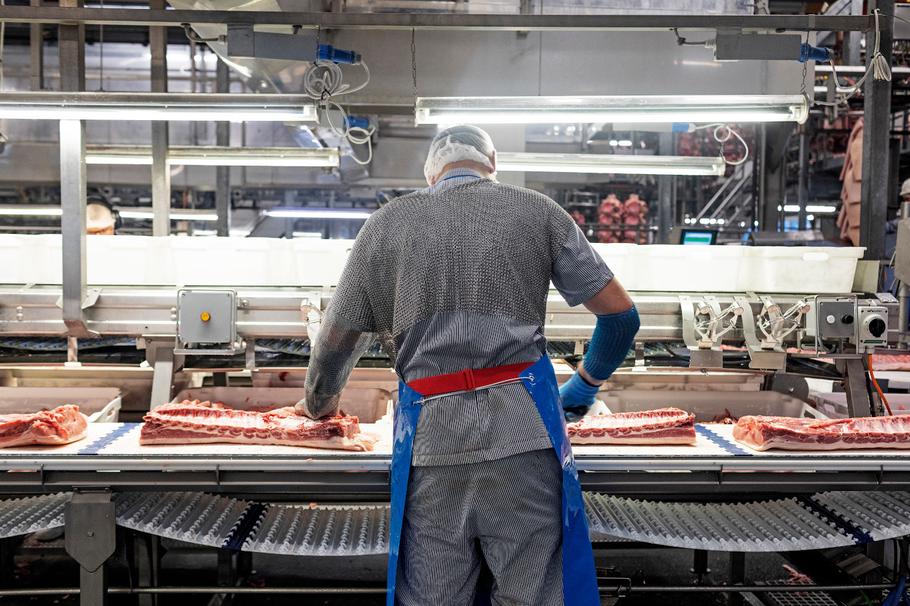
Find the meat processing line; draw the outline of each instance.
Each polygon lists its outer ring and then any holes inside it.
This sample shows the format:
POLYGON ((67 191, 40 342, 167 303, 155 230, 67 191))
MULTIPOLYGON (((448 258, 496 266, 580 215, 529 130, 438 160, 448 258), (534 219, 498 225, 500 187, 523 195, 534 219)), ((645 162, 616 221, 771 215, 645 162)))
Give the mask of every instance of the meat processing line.
MULTIPOLYGON (((898 301, 889 293, 876 293, 879 265, 860 262, 861 248, 597 246, 632 295, 643 321, 634 352, 603 398, 612 411, 674 404, 697 414, 697 446, 579 446, 576 453, 594 539, 620 539, 692 549, 739 552, 792 551, 866 544, 908 535, 910 455, 896 450, 756 452, 737 444, 730 425, 706 423, 720 417, 753 413, 792 416, 870 416, 884 412, 867 379, 869 354, 898 348, 898 301), (824 412, 797 398, 806 376, 844 387, 845 406, 824 412)), ((86 279, 74 281, 61 275, 59 236, 0 236, 0 372, 12 391, 30 386, 102 385, 122 388, 146 410, 177 398, 219 399, 229 404, 291 404, 299 397, 308 352, 307 335, 317 330, 349 251, 351 242, 209 238, 88 237, 86 279), (91 356, 99 343, 122 352, 102 363, 91 356)), ((66 524, 68 553, 81 564, 83 600, 102 600, 107 588, 104 563, 114 552, 116 527, 235 551, 326 556, 380 554, 385 550, 390 446, 385 438, 370 452, 346 452, 259 445, 140 446, 138 417, 91 424, 86 439, 54 448, 7 448, 0 453, 0 538, 66 524)), ((346 398, 367 429, 388 437, 389 415, 397 381, 386 358, 376 349, 355 369, 346 398)), ((569 308, 553 290, 548 305, 545 329, 559 373, 567 377, 593 331, 594 319, 584 308, 569 308)))

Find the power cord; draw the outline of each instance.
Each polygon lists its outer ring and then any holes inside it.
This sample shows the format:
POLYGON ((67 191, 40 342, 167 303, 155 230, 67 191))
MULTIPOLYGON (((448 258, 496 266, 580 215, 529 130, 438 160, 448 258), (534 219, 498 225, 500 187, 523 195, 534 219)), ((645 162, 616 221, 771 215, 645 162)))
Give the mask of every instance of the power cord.
MULTIPOLYGON (((873 80, 884 81, 890 81, 892 77, 890 65, 881 52, 880 47, 881 34, 880 29, 880 9, 875 9, 873 13, 875 22, 875 35, 872 59, 869 67, 860 79, 852 86, 841 86, 834 59, 833 53, 830 48, 827 51, 836 89, 840 89, 844 91, 835 103, 815 101, 814 105, 829 106, 842 106, 860 90, 871 72, 873 80)), ((907 21, 899 17, 894 17, 903 21, 907 21)))
POLYGON ((679 46, 705 46, 711 42, 711 40, 695 41, 691 41, 684 37, 679 34, 678 28, 673 27, 672 30, 676 38, 677 44, 679 46))
POLYGON ((352 146, 351 157, 358 165, 368 165, 372 160, 373 155, 372 144, 372 136, 375 132, 375 127, 365 128, 357 126, 351 126, 347 111, 331 97, 349 94, 362 90, 369 84, 371 75, 367 64, 361 60, 360 64, 366 76, 361 84, 354 86, 344 83, 343 71, 337 63, 324 61, 316 61, 307 69, 303 79, 303 87, 306 95, 320 102, 330 130, 341 139, 347 141, 352 146), (359 159, 353 149, 353 145, 368 145, 368 154, 365 160, 359 159), (341 114, 342 122, 339 128, 333 121, 331 115, 333 109, 341 114))
POLYGON ((750 153, 748 145, 744 138, 735 130, 725 123, 714 123, 696 127, 695 130, 700 130, 714 128, 712 134, 716 142, 722 145, 734 137, 740 142, 744 150, 743 157, 735 161, 728 160, 725 156, 724 160, 727 165, 734 166, 738 166, 743 164, 748 160, 750 153))

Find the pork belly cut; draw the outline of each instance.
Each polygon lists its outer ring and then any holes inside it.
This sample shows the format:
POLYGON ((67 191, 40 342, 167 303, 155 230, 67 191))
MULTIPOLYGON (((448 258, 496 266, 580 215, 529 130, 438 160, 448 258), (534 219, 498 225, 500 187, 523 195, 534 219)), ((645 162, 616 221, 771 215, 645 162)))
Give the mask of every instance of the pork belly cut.
POLYGON ((695 415, 674 407, 648 411, 628 412, 597 416, 586 416, 581 421, 567 424, 567 431, 572 444, 635 444, 652 445, 675 444, 693 445, 696 441, 695 415))
POLYGON ((0 415, 0 448, 31 445, 63 445, 83 439, 87 432, 88 422, 86 416, 79 411, 79 407, 75 405, 62 405, 53 409, 24 414, 8 414, 0 415))
POLYGON ((144 423, 140 433, 140 445, 169 444, 233 443, 244 444, 282 445, 343 450, 366 451, 372 450, 376 440, 361 433, 358 417, 342 415, 315 420, 296 414, 293 407, 280 408, 263 412, 233 409, 219 403, 192 401, 166 404, 152 410, 144 418, 144 423))
POLYGON ((834 450, 857 449, 910 449, 910 417, 900 416, 870 417, 825 420, 769 416, 744 416, 738 420, 734 428, 733 435, 736 440, 756 450, 780 449, 797 450, 834 450))

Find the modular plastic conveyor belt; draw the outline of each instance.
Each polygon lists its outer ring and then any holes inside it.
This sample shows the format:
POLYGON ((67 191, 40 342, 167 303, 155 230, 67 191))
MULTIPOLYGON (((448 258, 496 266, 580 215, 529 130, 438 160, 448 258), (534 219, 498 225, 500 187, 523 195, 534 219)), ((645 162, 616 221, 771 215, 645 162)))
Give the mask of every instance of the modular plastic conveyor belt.
MULTIPOLYGON (((716 551, 773 552, 834 548, 900 537, 910 534, 910 492, 824 492, 812 496, 737 503, 666 502, 639 500, 586 492, 585 496, 592 539, 618 538, 665 546, 716 551)), ((311 556, 355 556, 387 553, 388 546, 389 511, 386 505, 372 506, 271 504, 197 492, 139 492, 117 494, 116 503, 117 524, 130 529, 187 542, 238 551, 311 556)), ((60 494, 0 501, 0 539, 63 525, 63 508, 70 495, 60 494)))

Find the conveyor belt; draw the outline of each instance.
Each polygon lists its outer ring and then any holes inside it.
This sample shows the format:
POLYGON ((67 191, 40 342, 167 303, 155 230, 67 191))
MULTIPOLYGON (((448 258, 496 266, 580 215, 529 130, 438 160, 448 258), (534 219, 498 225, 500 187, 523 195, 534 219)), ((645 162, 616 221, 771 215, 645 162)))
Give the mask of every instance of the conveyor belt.
MULTIPOLYGON (((230 491, 267 495, 293 495, 302 500, 382 502, 389 498, 388 472, 391 458, 389 440, 380 441, 373 452, 334 451, 284 446, 241 444, 212 444, 148 446, 139 445, 140 424, 90 424, 86 440, 63 446, 0 449, 0 493, 21 495, 33 492, 67 491, 86 487, 124 491, 154 485, 160 490, 230 491)), ((880 450, 829 452, 807 451, 753 451, 732 442, 732 425, 698 425, 696 446, 578 446, 574 448, 583 490, 636 497, 714 493, 740 496, 746 494, 808 495, 824 491, 903 490, 910 484, 910 450, 880 450)), ((364 430, 389 435, 388 427, 364 425, 364 430)))
MULTIPOLYGON (((596 493, 584 494, 592 539, 615 538, 673 547, 719 551, 774 552, 837 548, 910 535, 910 492, 830 492, 804 497, 733 503, 667 502, 624 498, 596 493)), ((388 550, 389 506, 271 504, 197 492, 135 492, 116 495, 116 524, 142 532, 196 544, 241 551, 290 555, 327 556, 350 556, 384 554, 388 550)), ((60 494, 0 501, 0 539, 63 525, 63 508, 70 495, 60 494)))
MULTIPOLYGON (((90 425, 86 439, 65 446, 8 448, 0 450, 0 469, 91 469, 101 471, 119 471, 129 469, 206 469, 213 466, 219 469, 249 469, 285 471, 322 469, 336 471, 387 471, 391 455, 390 439, 381 439, 372 452, 338 451, 275 445, 237 444, 203 444, 143 446, 139 444, 140 423, 102 423, 90 425)), ((638 446, 631 445, 575 446, 574 450, 580 471, 633 470, 650 471, 693 470, 721 470, 778 472, 843 471, 910 471, 910 450, 884 449, 829 451, 754 451, 735 442, 732 437, 733 426, 720 424, 698 424, 696 445, 638 446)), ((388 436, 390 427, 364 424, 363 431, 388 436)))

